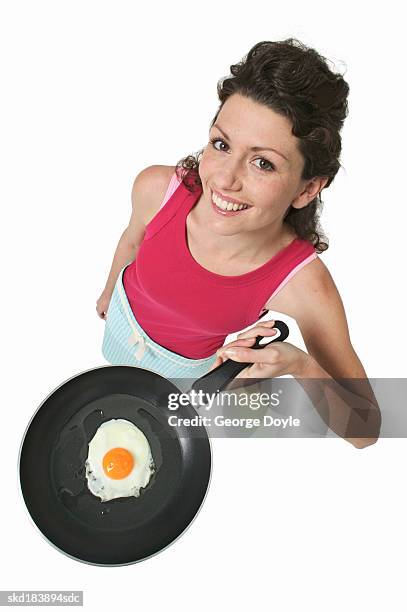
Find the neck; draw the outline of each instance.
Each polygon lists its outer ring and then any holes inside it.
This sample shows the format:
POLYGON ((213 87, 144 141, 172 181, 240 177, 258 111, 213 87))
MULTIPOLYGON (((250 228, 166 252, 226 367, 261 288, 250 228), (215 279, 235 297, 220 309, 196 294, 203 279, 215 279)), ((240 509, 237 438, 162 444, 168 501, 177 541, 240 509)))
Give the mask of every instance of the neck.
POLYGON ((202 201, 202 196, 187 217, 187 225, 195 235, 199 235, 200 242, 205 241, 205 245, 210 251, 215 252, 225 261, 232 260, 243 260, 248 263, 255 263, 265 255, 271 254, 271 256, 282 248, 294 238, 293 232, 279 219, 275 222, 255 230, 239 232, 240 233, 228 236, 215 233, 208 227, 207 218, 207 213, 213 213, 205 210, 198 204, 202 201))

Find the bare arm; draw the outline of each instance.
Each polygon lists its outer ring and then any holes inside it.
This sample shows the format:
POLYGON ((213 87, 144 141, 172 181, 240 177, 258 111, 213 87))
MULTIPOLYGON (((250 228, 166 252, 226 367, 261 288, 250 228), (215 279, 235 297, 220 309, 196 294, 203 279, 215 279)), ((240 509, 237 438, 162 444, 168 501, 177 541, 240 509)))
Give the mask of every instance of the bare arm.
POLYGON ((348 325, 343 303, 335 284, 328 270, 324 267, 319 276, 313 279, 309 275, 308 282, 308 300, 302 299, 296 316, 309 356, 305 370, 296 377, 307 393, 322 418, 334 432, 358 448, 363 448, 377 441, 380 433, 381 421, 380 409, 364 368, 350 341, 348 325))
POLYGON ((132 262, 136 257, 137 252, 144 236, 146 226, 157 211, 170 181, 174 168, 170 166, 154 165, 142 170, 137 176, 134 181, 131 194, 132 212, 128 226, 122 234, 117 245, 104 290, 97 302, 96 310, 101 318, 105 318, 110 300, 121 269, 128 263, 132 262))
POLYGON ((248 342, 253 343, 257 335, 270 335, 270 321, 261 323, 238 335, 238 339, 216 351, 221 360, 226 357, 252 365, 244 369, 226 388, 237 388, 241 378, 271 378, 289 374, 296 378, 307 394, 322 419, 331 430, 358 448, 363 448, 376 442, 380 434, 381 422, 381 412, 364 368, 351 343, 344 306, 335 284, 327 269, 318 259, 304 267, 283 289, 287 307, 280 309, 298 322, 308 353, 288 342, 277 342, 260 350, 252 350, 248 342), (227 352, 230 347, 234 349, 233 353, 227 352))

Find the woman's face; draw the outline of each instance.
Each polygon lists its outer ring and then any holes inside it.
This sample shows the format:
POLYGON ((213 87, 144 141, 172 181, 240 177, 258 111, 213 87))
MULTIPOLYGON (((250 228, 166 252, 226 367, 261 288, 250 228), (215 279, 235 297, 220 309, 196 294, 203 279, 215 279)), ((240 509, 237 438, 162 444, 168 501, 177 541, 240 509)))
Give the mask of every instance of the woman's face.
POLYGON ((292 125, 290 121, 267 107, 239 94, 234 94, 227 99, 219 113, 216 121, 209 134, 210 141, 203 152, 199 167, 203 190, 202 198, 207 205, 205 216, 212 229, 222 234, 227 235, 259 229, 273 223, 281 223, 290 205, 300 208, 310 202, 318 192, 318 188, 310 181, 302 181, 301 177, 304 161, 298 150, 298 140, 291 132, 292 125), (230 213, 220 209, 213 203, 212 198, 216 193, 225 200, 229 198, 248 205, 247 209, 230 213))

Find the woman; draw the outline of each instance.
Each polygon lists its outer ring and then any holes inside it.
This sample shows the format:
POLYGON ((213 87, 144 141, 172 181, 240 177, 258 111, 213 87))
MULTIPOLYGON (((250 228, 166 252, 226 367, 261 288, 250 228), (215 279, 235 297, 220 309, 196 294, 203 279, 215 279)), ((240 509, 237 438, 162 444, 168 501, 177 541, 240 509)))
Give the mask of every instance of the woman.
MULTIPOLYGON (((347 111, 348 85, 341 76, 332 72, 321 55, 294 39, 277 42, 259 42, 240 63, 231 66, 231 75, 218 83, 218 93, 221 104, 211 125, 208 145, 196 156, 185 157, 176 167, 152 166, 138 174, 132 192, 133 214, 119 242, 104 291, 97 302, 97 313, 107 319, 102 352, 110 363, 142 366, 168 377, 198 378, 228 358, 253 364, 238 377, 273 377, 289 374, 299 379, 368 379, 350 340, 343 304, 332 277, 318 255, 329 247, 319 226, 320 192, 331 184, 340 166, 341 130, 347 111), (250 349, 257 335, 274 335, 273 321, 261 323, 239 334, 236 341, 223 346, 226 336, 252 325, 270 309, 285 313, 298 322, 308 353, 285 341, 258 351, 250 349)), ((325 415, 331 428, 359 448, 376 441, 380 427, 380 415, 368 382, 361 413, 351 406, 358 394, 349 396, 345 416, 343 406, 332 400, 325 415), (358 418, 358 436, 347 435, 349 421, 358 418), (371 424, 364 428, 367 413, 371 424)))

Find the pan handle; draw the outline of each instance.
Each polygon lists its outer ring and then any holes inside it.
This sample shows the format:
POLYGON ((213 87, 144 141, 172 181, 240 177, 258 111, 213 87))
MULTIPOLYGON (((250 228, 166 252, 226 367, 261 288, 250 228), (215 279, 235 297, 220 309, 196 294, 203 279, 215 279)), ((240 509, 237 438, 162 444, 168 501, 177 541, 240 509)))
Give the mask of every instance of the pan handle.
MULTIPOLYGON (((212 394, 223 390, 229 382, 233 380, 238 373, 248 366, 253 365, 250 363, 237 362, 230 359, 228 359, 220 365, 195 381, 191 387, 194 391, 212 394)), ((289 336, 289 327, 282 321, 276 320, 274 326, 280 333, 277 337, 265 337, 260 335, 256 337, 256 343, 249 349, 262 349, 273 342, 283 341, 289 336), (268 341, 260 344, 262 340, 268 341)))

